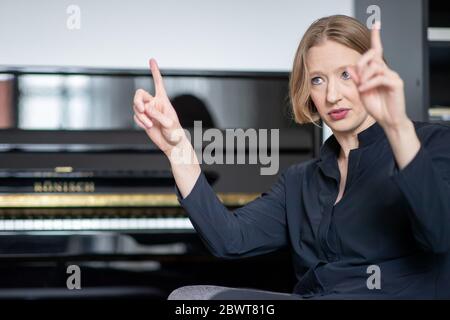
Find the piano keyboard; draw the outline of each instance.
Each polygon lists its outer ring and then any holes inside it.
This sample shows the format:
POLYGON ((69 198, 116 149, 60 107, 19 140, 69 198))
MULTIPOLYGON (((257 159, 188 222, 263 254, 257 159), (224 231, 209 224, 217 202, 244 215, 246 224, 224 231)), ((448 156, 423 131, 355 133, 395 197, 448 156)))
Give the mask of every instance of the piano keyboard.
POLYGON ((124 230, 171 231, 194 230, 193 226, 184 211, 181 207, 174 207, 158 208, 153 208, 45 208, 0 209, 0 231, 60 231, 71 230, 75 231, 116 230, 124 230))
POLYGON ((58 231, 63 230, 82 231, 87 230, 91 231, 102 230, 160 230, 166 231, 171 230, 194 230, 189 218, 178 218, 75 218, 53 219, 10 219, 0 220, 0 231, 58 231))

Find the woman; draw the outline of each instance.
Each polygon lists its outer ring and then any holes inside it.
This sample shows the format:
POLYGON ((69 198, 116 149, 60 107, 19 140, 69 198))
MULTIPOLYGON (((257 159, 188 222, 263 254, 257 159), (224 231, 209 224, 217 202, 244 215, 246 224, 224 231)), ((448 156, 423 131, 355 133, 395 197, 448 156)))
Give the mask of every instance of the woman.
POLYGON ((164 90, 163 82, 155 60, 149 61, 156 88, 155 97, 142 90, 137 91, 134 100, 135 120, 170 159, 175 180, 177 196, 203 240, 215 256, 229 258, 244 257, 267 253, 285 246, 291 246, 298 283, 291 295, 254 290, 204 286, 183 287, 173 292, 169 298, 265 299, 342 298, 450 298, 450 133, 449 126, 413 122, 407 117, 402 79, 384 63, 378 23, 371 31, 355 19, 341 15, 320 18, 309 27, 299 45, 295 58, 290 81, 290 95, 296 122, 303 123, 321 120, 331 128, 333 134, 322 146, 319 158, 291 166, 283 172, 270 190, 245 206, 231 212, 219 201, 200 169, 189 141, 180 131, 179 121, 164 90), (194 154, 191 163, 176 161, 180 151, 194 154))

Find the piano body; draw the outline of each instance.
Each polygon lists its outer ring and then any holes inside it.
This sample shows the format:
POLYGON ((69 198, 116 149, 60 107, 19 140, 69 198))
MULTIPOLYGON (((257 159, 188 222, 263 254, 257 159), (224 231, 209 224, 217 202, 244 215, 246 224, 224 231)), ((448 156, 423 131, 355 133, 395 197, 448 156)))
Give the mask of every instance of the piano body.
MULTIPOLYGON (((167 159, 133 122, 131 105, 134 91, 140 87, 153 92, 151 77, 146 70, 51 69, 11 68, 0 71, 0 298, 23 298, 28 299, 55 298, 82 299, 112 297, 132 297, 163 299, 177 287, 193 284, 210 284, 259 288, 268 290, 291 291, 294 282, 288 249, 258 257, 234 260, 224 260, 213 257, 197 235, 183 209, 179 205, 174 192, 174 181, 167 159), (72 264, 78 266, 81 272, 81 290, 67 289, 68 269, 72 264)), ((314 157, 319 146, 320 132, 315 126, 297 126, 289 119, 287 93, 288 73, 247 73, 163 70, 167 91, 184 127, 192 132, 193 121, 202 120, 204 126, 217 128, 223 132, 230 128, 279 128, 279 170, 314 157)), ((268 190, 277 177, 260 175, 261 164, 202 164, 202 170, 225 205, 232 210, 252 201, 262 192, 268 190)), ((259 150, 237 148, 235 152, 253 153, 259 150)))

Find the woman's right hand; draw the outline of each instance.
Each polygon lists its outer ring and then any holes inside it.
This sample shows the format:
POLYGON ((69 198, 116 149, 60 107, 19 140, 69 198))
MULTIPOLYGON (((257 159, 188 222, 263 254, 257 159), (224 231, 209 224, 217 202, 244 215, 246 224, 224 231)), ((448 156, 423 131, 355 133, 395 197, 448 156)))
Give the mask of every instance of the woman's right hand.
POLYGON ((155 87, 155 95, 153 96, 142 89, 138 89, 135 94, 133 102, 134 116, 134 120, 141 128, 145 130, 150 139, 169 157, 173 149, 179 145, 186 137, 183 129, 180 124, 178 117, 166 93, 163 82, 157 63, 155 59, 150 59, 149 63, 155 87))

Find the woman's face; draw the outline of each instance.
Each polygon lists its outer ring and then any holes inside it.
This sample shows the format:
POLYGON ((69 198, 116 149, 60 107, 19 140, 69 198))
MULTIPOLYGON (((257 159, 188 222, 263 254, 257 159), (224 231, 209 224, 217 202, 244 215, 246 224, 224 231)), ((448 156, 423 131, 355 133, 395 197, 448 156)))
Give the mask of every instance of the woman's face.
POLYGON ((309 73, 309 78, 311 90, 311 98, 315 105, 322 120, 331 128, 333 132, 353 132, 359 128, 369 117, 360 99, 358 89, 350 77, 348 71, 348 66, 354 66, 362 55, 356 51, 331 40, 327 40, 321 44, 310 48, 307 53, 306 62, 309 73))

